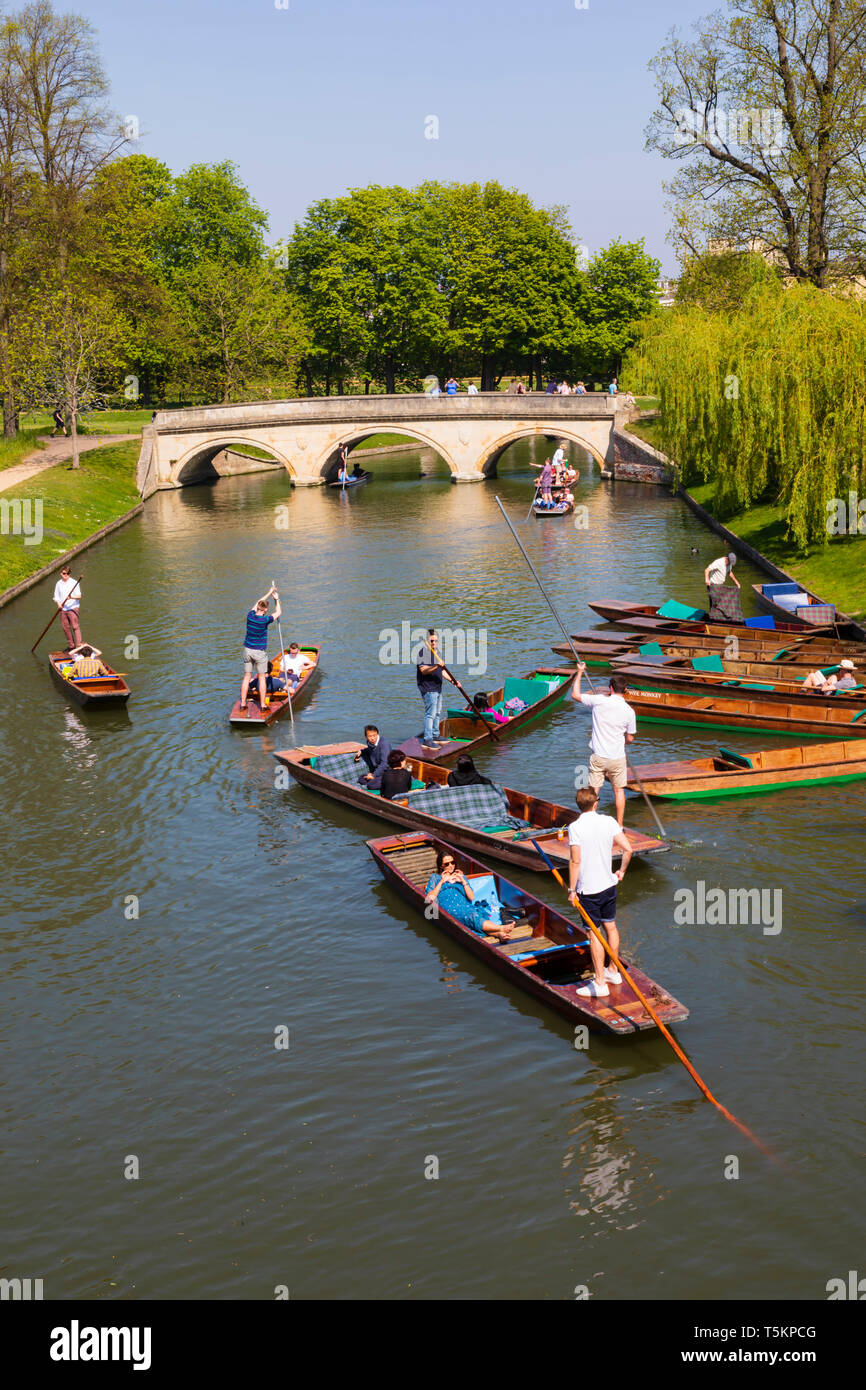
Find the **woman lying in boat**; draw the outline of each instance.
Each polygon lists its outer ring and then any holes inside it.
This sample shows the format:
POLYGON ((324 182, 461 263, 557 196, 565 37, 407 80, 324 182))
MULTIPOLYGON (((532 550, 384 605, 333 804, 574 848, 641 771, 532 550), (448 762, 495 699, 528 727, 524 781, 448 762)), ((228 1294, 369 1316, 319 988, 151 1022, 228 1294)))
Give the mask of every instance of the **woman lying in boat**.
POLYGON ((472 785, 492 785, 490 780, 479 773, 471 756, 467 754, 462 754, 457 758, 455 769, 449 772, 447 779, 447 785, 453 787, 472 785))
POLYGON ((463 873, 457 869, 453 855, 450 851, 440 850, 437 854, 437 872, 430 876, 425 891, 425 902, 429 904, 435 903, 464 925, 479 934, 492 936, 501 941, 509 940, 516 924, 513 920, 496 923, 484 915, 490 908, 489 903, 483 901, 475 902, 472 888, 463 873))
POLYGON ((842 674, 838 677, 834 674, 825 675, 824 671, 818 670, 809 673, 802 683, 802 690, 825 695, 832 695, 838 690, 849 690, 857 688, 857 682, 854 678, 854 663, 846 659, 840 662, 840 667, 842 674))

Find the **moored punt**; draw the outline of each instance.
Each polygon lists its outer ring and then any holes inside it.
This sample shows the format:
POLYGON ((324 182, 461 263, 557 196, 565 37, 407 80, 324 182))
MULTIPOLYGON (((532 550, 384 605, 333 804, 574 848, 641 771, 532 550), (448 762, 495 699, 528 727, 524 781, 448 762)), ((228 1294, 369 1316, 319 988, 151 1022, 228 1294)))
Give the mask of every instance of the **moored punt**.
MULTIPOLYGON (((729 635, 733 633, 749 634, 757 630, 770 630, 785 635, 803 635, 803 625, 789 620, 779 621, 761 618, 746 619, 744 623, 709 621, 706 611, 671 602, 660 606, 635 604, 612 600, 590 602, 589 607, 607 621, 618 625, 666 628, 670 631, 705 631, 710 634, 729 635)), ((832 640, 836 635, 832 623, 815 627, 816 633, 823 633, 832 640)))
POLYGON ((61 691, 81 707, 90 708, 103 708, 125 703, 129 698, 131 691, 124 677, 116 672, 103 658, 99 658, 108 675, 71 678, 63 674, 62 667, 71 665, 71 660, 67 652, 51 652, 48 657, 50 673, 54 682, 61 691))
POLYGON ((490 711, 485 717, 473 710, 449 710, 439 726, 440 738, 449 741, 439 750, 428 749, 419 738, 410 738, 398 745, 407 756, 428 761, 447 761, 462 753, 471 753, 480 747, 510 736, 565 699, 569 689, 569 674, 552 668, 538 668, 522 678, 508 677, 503 686, 489 693, 490 711), (525 706, 502 723, 496 721, 493 710, 507 711, 508 702, 513 700, 523 701, 525 706), (492 735, 483 731, 485 725, 493 730, 492 735))
MULTIPOLYGON (((699 634, 631 633, 606 632, 602 629, 591 629, 573 635, 572 642, 587 665, 606 666, 618 658, 643 660, 646 655, 667 659, 690 659, 697 656, 716 654, 724 657, 730 649, 732 637, 699 634)), ((740 660, 777 663, 781 666, 806 666, 810 669, 834 663, 847 656, 855 665, 866 669, 866 645, 838 644, 809 636, 785 639, 770 633, 761 636, 757 631, 753 637, 737 636, 737 649, 740 660)), ((558 655, 573 659, 572 649, 567 643, 558 643, 551 649, 558 655)))
POLYGON ((533 514, 538 517, 564 516, 574 511, 574 503, 562 500, 556 502, 552 505, 548 505, 538 500, 533 505, 533 514))
MULTIPOLYGON (((294 690, 276 692, 269 697, 269 702, 264 712, 260 708, 257 685, 257 676, 253 674, 248 692, 247 711, 242 711, 239 698, 231 709, 230 724, 247 728, 261 728, 272 724, 288 711, 290 704, 294 709, 303 697, 318 669, 321 647, 317 645, 300 647, 301 653, 313 660, 313 666, 303 674, 294 690)), ((287 649, 273 658, 270 665, 270 674, 274 676, 279 674, 282 656, 288 653, 287 649)))
POLYGON ((856 626, 852 627, 848 615, 838 612, 834 605, 821 599, 795 582, 774 582, 761 584, 753 584, 752 589, 758 606, 778 619, 808 627, 814 626, 823 627, 830 623, 837 632, 852 636, 857 635, 856 626))
MULTIPOLYGON (((424 917, 425 891, 440 849, 452 849, 458 868, 467 876, 476 897, 501 907, 519 922, 512 940, 502 943, 478 934, 441 909, 431 923, 507 979, 569 1019, 579 1021, 596 1030, 622 1035, 655 1028, 655 1024, 626 981, 609 987, 609 995, 599 998, 581 996, 576 991, 591 975, 590 951, 586 927, 571 922, 566 916, 436 836, 424 834, 404 834, 368 841, 368 848, 387 882, 424 917)), ((688 1010, 640 970, 623 961, 639 989, 646 996, 663 1023, 669 1027, 688 1018, 688 1010)))
POLYGON ((732 795, 765 793, 796 787, 849 782, 866 777, 866 743, 856 741, 808 745, 744 754, 723 747, 716 757, 642 765, 635 769, 640 782, 630 777, 628 786, 631 791, 644 791, 648 795, 676 800, 713 798, 732 795))
POLYGON ((756 663, 725 663, 722 671, 696 670, 691 663, 672 662, 664 665, 616 663, 613 668, 631 683, 638 682, 644 689, 673 690, 703 690, 723 698, 738 698, 748 691, 749 697, 774 704, 801 700, 819 707, 840 705, 856 709, 866 707, 866 684, 861 683, 855 690, 839 690, 831 695, 802 690, 802 675, 798 681, 790 672, 787 680, 760 679, 737 673, 735 667, 747 667, 756 663))
POLYGON ((767 699, 749 699, 715 695, 696 698, 694 694, 672 690, 654 691, 636 683, 629 686, 627 699, 639 719, 659 723, 686 723, 709 728, 743 728, 789 735, 804 735, 812 737, 843 736, 866 737, 866 708, 857 709, 838 700, 812 700, 807 695, 798 701, 776 703, 767 699))
MULTIPOLYGON (((358 810, 405 827, 425 830, 442 836, 472 852, 490 855, 529 870, 544 872, 546 866, 530 842, 530 836, 538 839, 551 859, 564 866, 570 857, 567 836, 559 837, 559 831, 577 818, 578 810, 513 789, 488 786, 447 787, 448 769, 432 762, 411 758, 407 760, 415 785, 411 792, 390 801, 360 786, 357 780, 364 765, 354 763, 357 742, 283 750, 274 754, 299 784, 358 810)), ((635 856, 668 851, 667 842, 634 830, 625 830, 635 856)))

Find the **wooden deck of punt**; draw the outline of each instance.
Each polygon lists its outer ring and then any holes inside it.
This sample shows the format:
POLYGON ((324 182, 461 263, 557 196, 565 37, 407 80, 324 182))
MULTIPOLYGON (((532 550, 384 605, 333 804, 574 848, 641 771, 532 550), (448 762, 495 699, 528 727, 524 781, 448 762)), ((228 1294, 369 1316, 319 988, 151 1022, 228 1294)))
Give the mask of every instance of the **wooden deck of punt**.
MULTIPOLYGON (((290 704, 295 709, 308 690, 310 683, 318 671, 321 649, 319 645, 301 646, 301 653, 313 658, 314 665, 300 679, 297 686, 291 693, 279 692, 270 697, 270 703, 263 713, 260 707, 257 691, 257 676, 253 675, 248 696, 247 712, 242 711, 239 699, 233 705, 229 718, 232 725, 248 728, 261 728, 271 725, 288 711, 290 704)), ((282 656, 288 653, 288 647, 272 659, 269 670, 273 676, 278 674, 282 656)))
MULTIPOLYGON (((745 624, 720 622, 703 619, 670 619, 659 616, 659 605, 643 605, 614 600, 603 600, 589 603, 590 608, 607 621, 619 625, 643 627, 647 624, 666 627, 670 630, 705 630, 712 634, 728 635, 734 632, 746 634, 768 630, 751 628, 745 624)), ((776 621, 774 631, 785 636, 803 635, 804 630, 803 623, 776 621)), ((824 635, 835 641, 837 635, 832 625, 811 625, 807 630, 824 635)))
POLYGON ((732 795, 765 793, 796 787, 849 782, 866 777, 866 742, 834 742, 744 754, 751 766, 743 766, 726 756, 723 749, 717 757, 642 765, 635 768, 640 781, 630 779, 627 785, 633 791, 644 790, 648 795, 672 799, 705 799, 732 795))
MULTIPOLYGON (((593 1029, 617 1035, 630 1035, 656 1026, 628 984, 610 985, 609 995, 600 999, 579 996, 576 989, 590 977, 591 965, 586 929, 497 874, 493 874, 498 899, 522 925, 519 939, 501 945, 472 931, 443 910, 429 925, 444 932, 508 980, 570 1020, 582 1022, 593 1029)), ((368 841, 368 848, 387 882, 423 917, 425 886, 435 868, 436 851, 441 848, 452 849, 457 865, 469 877, 493 873, 486 865, 432 835, 405 834, 368 841)), ((624 962, 666 1026, 688 1018, 688 1010, 644 973, 624 962)))
POLYGON ((101 658, 108 675, 98 677, 70 680, 61 673, 61 666, 69 661, 68 652, 51 652, 48 657, 49 669, 54 682, 61 692, 83 708, 103 708, 124 704, 129 698, 131 692, 126 680, 101 658))
MULTIPOLYGON (((339 743, 325 746, 310 746, 274 753, 275 758, 286 766, 294 779, 302 785, 362 812, 406 827, 427 830, 471 851, 487 854, 529 870, 547 872, 546 867, 527 836, 517 840, 515 829, 493 830, 478 829, 426 813, 416 804, 404 799, 389 801, 357 785, 349 785, 310 766, 310 758, 357 751, 358 743, 339 743)), ((578 810, 513 789, 503 787, 510 814, 529 823, 550 858, 562 866, 568 864, 569 850, 567 838, 558 839, 558 831, 577 818, 578 810)), ((625 832, 636 857, 669 851, 666 841, 626 827, 625 832)), ((410 757, 407 762, 414 778, 425 783, 447 784, 448 768, 410 757)))
POLYGON ((652 665, 647 662, 631 665, 616 662, 615 671, 625 676, 629 683, 638 683, 645 689, 685 691, 706 691, 726 700, 746 697, 772 704, 787 703, 801 700, 817 707, 838 706, 854 710, 866 708, 866 687, 853 690, 842 690, 833 695, 802 691, 800 682, 793 680, 776 681, 764 679, 754 679, 745 674, 740 675, 732 668, 749 663, 726 663, 725 673, 711 673, 695 671, 689 666, 673 665, 652 665))
MULTIPOLYGON (((482 720, 481 716, 468 709, 463 713, 440 720, 440 736, 450 741, 437 751, 427 748, 417 736, 406 740, 397 745, 409 757, 431 762, 446 762, 462 753, 474 753, 478 748, 491 745, 500 739, 507 738, 564 700, 569 692, 568 675, 557 668, 538 668, 520 679, 531 680, 535 675, 560 678, 556 689, 551 689, 506 723, 502 724, 482 720), (478 732, 483 722, 493 729, 493 734, 478 732)), ((490 704, 494 705, 503 698, 505 686, 489 692, 490 704)), ((455 702, 461 698, 455 690, 455 702)))
MULTIPOLYGON (((724 637, 654 634, 605 632, 599 628, 572 635, 572 640, 578 652, 587 665, 604 667, 619 659, 642 660, 639 649, 653 640, 661 649, 664 659, 683 659, 716 654, 724 657, 730 645, 730 636, 724 637)), ((866 645, 852 655, 845 648, 808 637, 804 639, 785 640, 775 636, 771 642, 763 638, 737 638, 739 660, 775 663, 782 669, 803 666, 809 669, 838 663, 843 658, 851 659, 856 667, 866 671, 866 645)), ((567 643, 558 643, 551 648, 558 656, 573 659, 572 649, 567 643)))
POLYGON ((689 723, 700 727, 729 729, 742 728, 794 736, 799 735, 821 738, 841 735, 866 738, 866 709, 857 709, 832 700, 810 702, 810 696, 798 702, 778 703, 765 699, 745 699, 741 697, 709 696, 695 698, 694 694, 670 690, 653 691, 636 684, 629 687, 627 699, 639 719, 657 723, 689 723))

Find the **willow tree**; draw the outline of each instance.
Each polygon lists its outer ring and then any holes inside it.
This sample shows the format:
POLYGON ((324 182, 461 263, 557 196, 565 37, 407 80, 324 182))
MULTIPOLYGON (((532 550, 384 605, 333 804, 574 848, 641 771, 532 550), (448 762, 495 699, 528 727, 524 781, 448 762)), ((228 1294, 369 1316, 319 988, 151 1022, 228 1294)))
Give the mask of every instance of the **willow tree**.
POLYGON ((809 285, 784 287, 771 284, 757 287, 733 314, 715 313, 695 304, 677 308, 646 323, 623 376, 632 388, 660 395, 663 448, 680 466, 685 482, 712 481, 717 508, 725 515, 764 500, 783 504, 789 536, 801 547, 827 540, 826 520, 829 501, 866 489, 866 309, 861 302, 820 291, 809 285))
POLYGON ((728 0, 727 10, 697 22, 690 41, 674 30, 650 65, 657 82, 659 105, 647 130, 647 144, 681 165, 667 189, 673 199, 676 241, 692 256, 712 241, 733 249, 761 249, 797 280, 823 287, 838 275, 862 273, 866 264, 866 8, 861 0, 728 0))

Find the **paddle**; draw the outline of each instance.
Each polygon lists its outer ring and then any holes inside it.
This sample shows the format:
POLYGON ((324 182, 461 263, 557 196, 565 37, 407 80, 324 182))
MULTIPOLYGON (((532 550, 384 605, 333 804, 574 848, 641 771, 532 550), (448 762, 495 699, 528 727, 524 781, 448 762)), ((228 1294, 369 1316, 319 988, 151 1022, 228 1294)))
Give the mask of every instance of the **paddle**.
MULTIPOLYGON (((774 1154, 749 1130, 747 1126, 728 1111, 712 1094, 700 1077, 686 1055, 608 942, 583 908, 576 894, 572 905, 577 908, 586 926, 601 944, 625 982, 634 993, 678 1058, 685 1067, 705 1097, 766 1156, 772 1160, 778 1162, 774 1154)), ((566 894, 568 901, 572 902, 567 885, 553 863, 534 838, 531 843, 566 894)))
MULTIPOLYGON (((495 500, 518 546, 550 609, 578 664, 583 664, 568 632, 563 624, 558 612, 540 579, 502 504, 501 499, 497 496, 495 500)), ((652 803, 645 790, 641 781, 634 768, 627 761, 627 767, 636 781, 656 824, 661 838, 667 838, 666 833, 652 803)), ((591 690, 595 690, 591 677, 587 671, 587 677, 591 690)))
POLYGON ((60 605, 56 607, 56 610, 40 634, 31 648, 31 653, 33 653, 50 627, 57 617, 63 610, 63 606, 74 594, 81 582, 80 579, 75 580, 72 587, 60 605))
MULTIPOLYGON (((280 667, 284 674, 286 683, 286 697, 288 701, 290 713, 290 720, 292 728, 292 733, 294 737, 294 717, 292 703, 292 693, 290 687, 289 673, 283 666, 285 651, 284 641, 282 636, 280 619, 278 617, 277 622, 281 654, 280 667)), ((272 588, 276 591, 276 586, 272 580, 272 588)))
POLYGON ((444 662, 438 652, 428 647, 436 662, 449 677, 467 702, 471 709, 480 716, 483 727, 495 743, 499 741, 499 737, 494 733, 491 725, 484 716, 486 712, 481 710, 465 690, 444 662))

